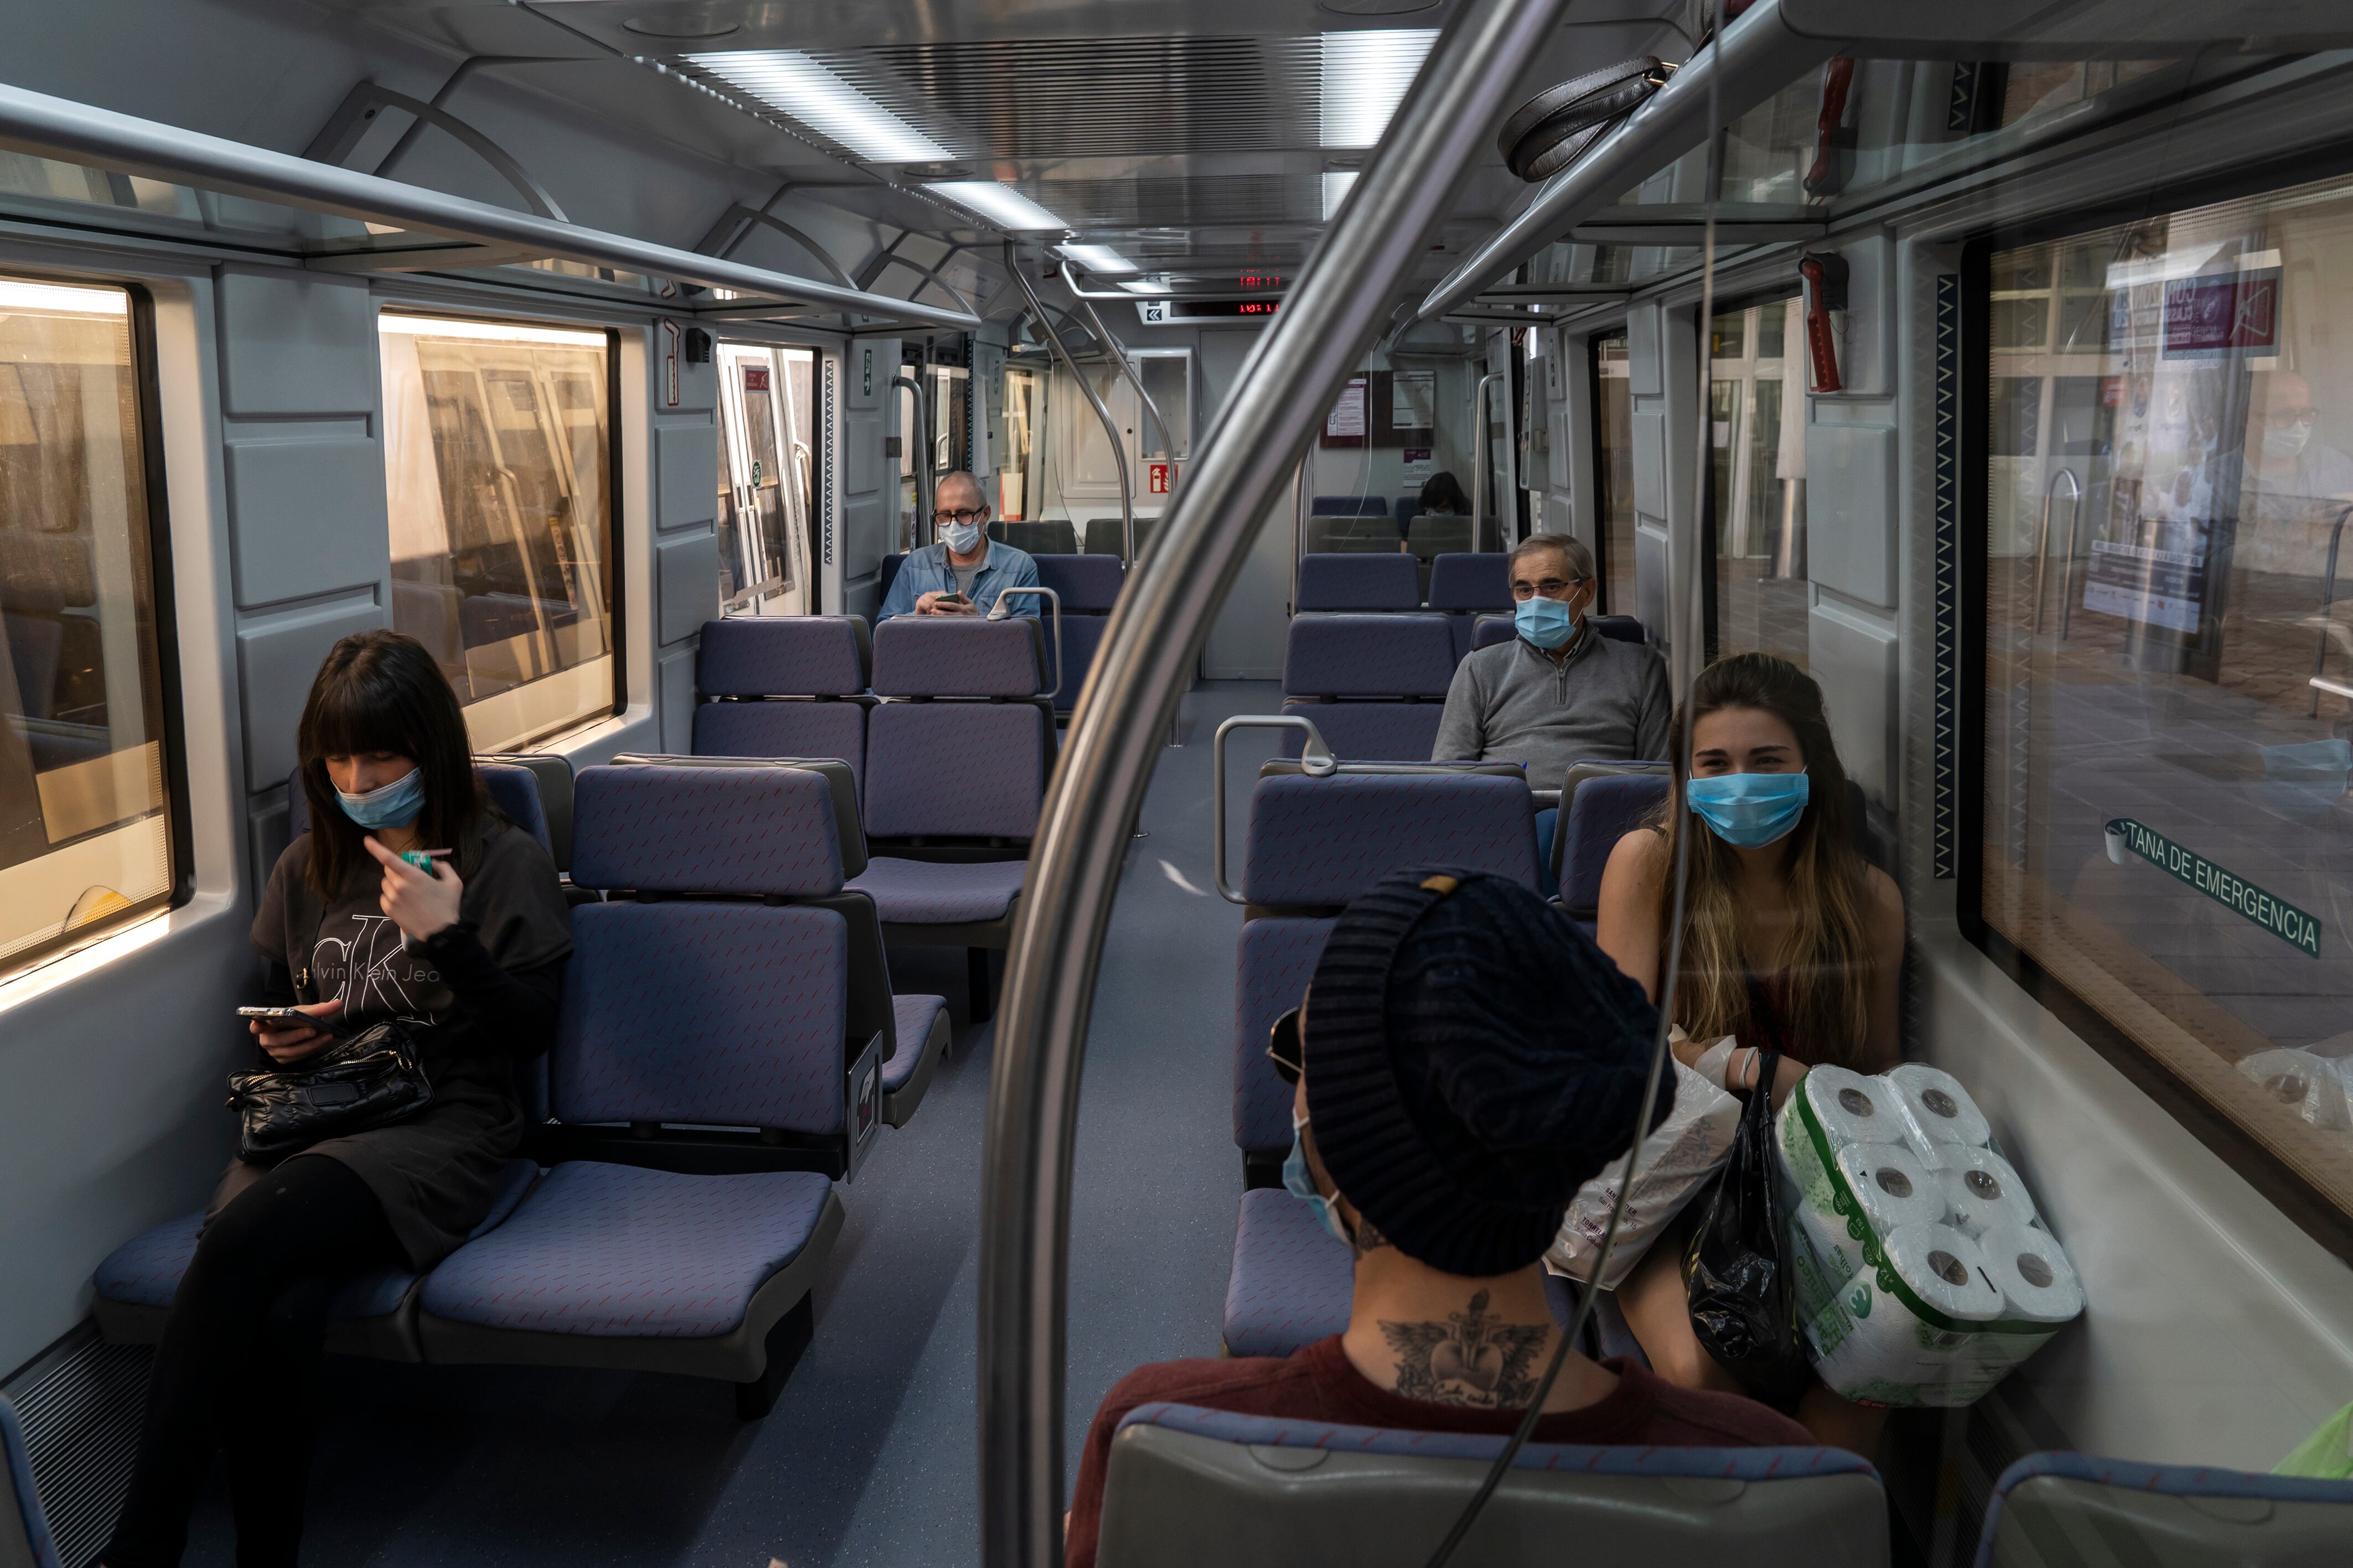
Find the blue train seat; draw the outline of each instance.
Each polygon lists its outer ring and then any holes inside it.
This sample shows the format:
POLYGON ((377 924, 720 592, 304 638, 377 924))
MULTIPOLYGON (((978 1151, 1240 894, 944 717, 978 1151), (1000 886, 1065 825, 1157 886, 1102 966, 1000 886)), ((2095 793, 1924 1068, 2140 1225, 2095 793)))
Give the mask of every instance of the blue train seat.
POLYGON ((871 656, 867 624, 856 616, 740 616, 705 623, 698 653, 696 685, 704 700, 694 710, 691 749, 697 756, 835 757, 848 763, 862 790, 865 763, 867 719, 862 695, 867 690, 871 656))
POLYGON ((1480 614, 1511 614, 1513 606, 1506 556, 1499 552, 1445 552, 1437 555, 1431 564, 1428 598, 1429 609, 1447 615, 1453 636, 1457 661, 1472 650, 1474 622, 1480 614))
POLYGON ((62 1568, 38 1492, 16 1408, 5 1396, 0 1396, 0 1480, 5 1480, 9 1496, 0 1501, 0 1563, 24 1564, 26 1568, 62 1568))
POLYGON ((1653 812, 1672 786, 1672 765, 1663 762, 1579 763, 1570 767, 1563 783, 1558 821, 1551 846, 1551 871, 1559 887, 1563 908, 1590 933, 1597 921, 1601 879, 1609 854, 1620 838, 1653 812))
POLYGON ((879 1129, 885 1032, 857 1039, 849 1019, 850 921, 831 901, 842 891, 842 857, 830 780, 807 767, 635 765, 584 769, 576 797, 575 875, 584 885, 638 895, 576 907, 558 1039, 550 1058, 550 1110, 566 1127, 625 1129, 607 1148, 615 1160, 557 1163, 501 1226, 462 1247, 431 1272, 419 1293, 418 1343, 432 1363, 513 1363, 664 1371, 734 1382, 739 1415, 764 1415, 814 1329, 810 1291, 842 1223, 842 1207, 824 1171, 744 1168, 774 1148, 838 1147, 844 1174, 853 1174, 879 1129), (691 1170, 658 1170, 666 1154, 683 1154, 691 1170))
POLYGON ((1347 1329, 1353 1293, 1353 1253, 1325 1230, 1309 1204, 1278 1186, 1244 1191, 1240 1200, 1231 1269, 1225 1301, 1221 1342, 1228 1355, 1280 1357, 1347 1329))
MULTIPOLYGON (((1113 1438, 1099 1542, 1099 1561, 1126 1568, 1170 1568, 1212 1562, 1223 1568, 1289 1568, 1300 1563, 1346 1563, 1363 1568, 1418 1568, 1444 1537, 1508 1440, 1501 1436, 1401 1431, 1247 1415, 1158 1402, 1129 1412, 1113 1438)), ((1464 1542, 1459 1563, 1565 1561, 1641 1563, 1646 1568, 1883 1568, 1890 1561, 1886 1499, 1876 1471, 1862 1458, 1836 1448, 1598 1447, 1526 1444, 1464 1542)))
POLYGON ((1412 557, 1401 554, 1323 553, 1302 556, 1297 568, 1295 607, 1300 613, 1418 611, 1422 600, 1419 574, 1412 557))
MULTIPOLYGON (((1303 713, 1311 718, 1336 756, 1357 761, 1428 761, 1432 753, 1455 664, 1451 635, 1445 617, 1430 615, 1335 614, 1296 616, 1289 623, 1284 668, 1285 714, 1303 713)), ((1284 732, 1284 755, 1297 756, 1303 737, 1296 729, 1284 732)), ((1410 574, 1410 560, 1398 558, 1410 574)))
POLYGON ((1384 517, 1388 514, 1387 504, 1378 498, 1368 495, 1320 495, 1314 497, 1314 515, 1337 517, 1384 517))
POLYGON ((987 527, 988 537, 1035 556, 1078 554, 1078 542, 1074 525, 1070 520, 1024 521, 993 521, 987 527))
POLYGON ((957 617, 884 622, 875 637, 874 690, 883 700, 870 716, 866 827, 882 849, 849 885, 872 898, 887 940, 909 943, 965 947, 974 1020, 988 1016, 987 951, 1007 948, 1051 760, 1054 731, 1050 703, 1039 695, 1034 619, 957 617))
POLYGON ((1059 715, 1073 711, 1124 582, 1124 567, 1115 555, 1071 553, 1038 557, 1039 585, 1053 590, 1059 597, 1061 616, 1062 670, 1053 702, 1059 715))
POLYGON ((2108 1568, 2112 1564, 2147 1564, 2154 1568, 2322 1568, 2345 1563, 2353 1545, 2353 1481, 2303 1479, 2200 1467, 2164 1466, 2061 1452, 2030 1454, 2010 1466, 1998 1479, 1983 1520, 1974 1568, 2108 1568))

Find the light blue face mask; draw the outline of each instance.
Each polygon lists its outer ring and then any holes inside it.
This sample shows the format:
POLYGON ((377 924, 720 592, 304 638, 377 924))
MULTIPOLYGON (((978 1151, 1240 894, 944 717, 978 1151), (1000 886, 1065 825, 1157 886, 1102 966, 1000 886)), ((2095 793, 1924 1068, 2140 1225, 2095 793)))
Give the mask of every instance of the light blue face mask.
POLYGON ((977 546, 982 535, 982 527, 977 521, 945 524, 939 528, 938 536, 954 554, 970 554, 977 546))
POLYGON ((1342 1226, 1330 1201, 1317 1190, 1306 1163, 1301 1133, 1307 1122, 1293 1115, 1294 1142, 1283 1166, 1283 1184, 1286 1191, 1310 1204, 1325 1231, 1342 1244, 1353 1247, 1353 1240, 1342 1226))
POLYGON ((1567 602, 1537 595, 1515 603, 1514 620, 1517 636, 1539 648, 1549 651, 1556 649, 1567 643, 1576 632, 1578 619, 1567 602))
POLYGON ((412 767, 408 774, 361 795, 337 790, 342 810, 357 825, 371 831, 407 826, 420 816, 425 799, 421 768, 412 767))
POLYGON ((1739 847, 1759 848, 1784 837, 1798 826, 1810 798, 1809 775, 1801 772, 1787 773, 1735 773, 1690 780, 1685 789, 1689 807, 1719 837, 1739 847))

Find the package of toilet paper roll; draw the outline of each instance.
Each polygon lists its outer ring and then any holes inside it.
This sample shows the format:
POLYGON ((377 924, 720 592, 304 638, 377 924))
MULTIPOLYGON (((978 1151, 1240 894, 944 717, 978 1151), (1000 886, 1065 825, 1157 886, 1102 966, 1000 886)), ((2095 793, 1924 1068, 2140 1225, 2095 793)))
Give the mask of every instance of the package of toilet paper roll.
POLYGON ((1958 1406, 1974 1402, 2084 1309, 2081 1287, 2064 1252, 2038 1221, 2031 1196, 2007 1161, 1992 1149, 1985 1118, 1957 1082, 1936 1069, 1905 1068, 1878 1079, 1822 1066, 1809 1072, 1778 1114, 1777 1131, 1786 1204, 1786 1254, 1798 1320, 1824 1384, 1848 1399, 1890 1406, 1958 1406))

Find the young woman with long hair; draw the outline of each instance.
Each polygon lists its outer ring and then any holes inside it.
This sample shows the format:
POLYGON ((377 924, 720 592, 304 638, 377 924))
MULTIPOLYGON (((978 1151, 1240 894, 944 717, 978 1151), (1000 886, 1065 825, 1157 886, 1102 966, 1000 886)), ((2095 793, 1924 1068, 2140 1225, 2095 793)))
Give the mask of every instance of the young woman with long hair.
MULTIPOLYGON (((267 968, 263 1000, 354 1028, 396 1019, 409 1032, 431 1090, 424 1109, 396 1121, 319 1141, 267 1166, 234 1160, 214 1197, 193 1258, 174 1300, 151 1373, 146 1417, 128 1499, 102 1562, 110 1568, 162 1568, 180 1561, 192 1510, 217 1445, 226 1452, 241 1568, 279 1568, 297 1561, 311 1447, 311 1390, 334 1294, 354 1276, 388 1265, 421 1274, 455 1248, 485 1215, 525 1126, 513 1068, 552 1043, 569 942, 567 909, 552 860, 534 837, 506 822, 480 793, 459 701, 430 655, 411 637, 377 630, 339 641, 317 674, 297 731, 300 776, 311 823, 277 861, 251 930, 267 968)), ((300 1069, 333 1041, 329 1031, 252 1023, 260 1068, 300 1069)))
MULTIPOLYGON (((1771 1090, 1777 1104, 1810 1067, 1830 1063, 1873 1074, 1898 1064, 1898 991, 1905 921, 1897 887, 1857 851, 1847 786, 1817 683, 1785 659, 1751 652, 1724 658, 1702 671, 1670 731, 1676 787, 1657 816, 1620 840, 1606 866, 1599 907, 1599 945, 1672 1013, 1678 1058, 1736 1091, 1755 1086, 1761 1047, 1781 1055, 1771 1090), (1658 995, 1673 910, 1671 879, 1679 847, 1689 837, 1677 982, 1672 1000, 1658 995)), ((1741 1385, 1706 1355, 1692 1332, 1680 1270, 1679 1234, 1658 1241, 1618 1292, 1619 1304, 1659 1373, 1686 1386, 1738 1392, 1741 1385)), ((1840 1399, 1815 1384, 1797 1413, 1823 1440, 1871 1454, 1882 1416, 1840 1399)))

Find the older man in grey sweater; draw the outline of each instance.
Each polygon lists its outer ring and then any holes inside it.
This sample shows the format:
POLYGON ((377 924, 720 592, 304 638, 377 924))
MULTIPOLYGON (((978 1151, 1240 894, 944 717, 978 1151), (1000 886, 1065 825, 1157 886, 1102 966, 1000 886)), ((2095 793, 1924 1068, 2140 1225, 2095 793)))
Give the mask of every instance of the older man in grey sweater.
POLYGON ((1588 617, 1596 594, 1592 554, 1584 542, 1566 535, 1536 534, 1516 546, 1508 563, 1514 597, 1520 605, 1518 638, 1472 652, 1456 668, 1432 753, 1433 761, 1514 761, 1525 765, 1531 787, 1556 790, 1574 762, 1665 759, 1672 705, 1664 662, 1651 647, 1602 637, 1588 617), (1561 607, 1529 604, 1532 600, 1551 600, 1561 607))

